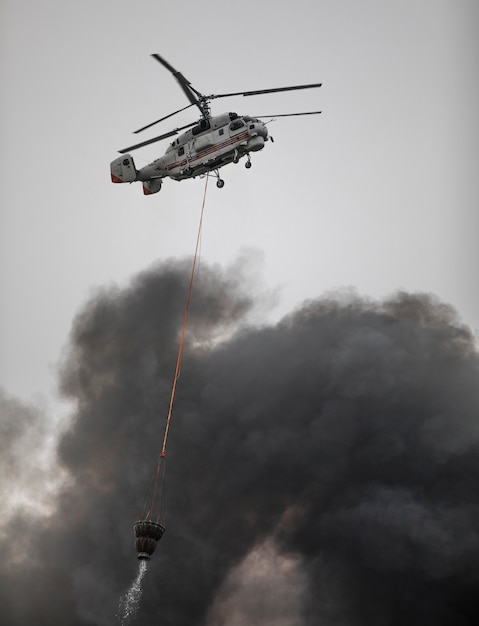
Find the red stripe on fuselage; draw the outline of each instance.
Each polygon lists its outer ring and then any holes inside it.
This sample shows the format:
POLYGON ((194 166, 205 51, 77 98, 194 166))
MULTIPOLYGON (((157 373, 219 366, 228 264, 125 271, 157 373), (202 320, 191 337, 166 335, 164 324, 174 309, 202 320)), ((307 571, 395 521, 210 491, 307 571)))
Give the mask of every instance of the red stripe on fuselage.
POLYGON ((207 156, 220 151, 227 147, 241 142, 249 137, 249 132, 246 130, 233 137, 228 138, 227 140, 196 153, 194 157, 190 159, 183 159, 167 166, 167 171, 169 172, 176 168, 192 164, 202 159, 207 156))

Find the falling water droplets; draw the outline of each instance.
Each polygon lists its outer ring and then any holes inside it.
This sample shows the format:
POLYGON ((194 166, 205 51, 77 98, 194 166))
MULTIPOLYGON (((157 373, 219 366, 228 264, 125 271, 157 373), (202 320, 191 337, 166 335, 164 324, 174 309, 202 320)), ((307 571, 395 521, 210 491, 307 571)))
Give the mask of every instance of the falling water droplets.
POLYGON ((138 610, 142 594, 142 582, 147 570, 147 561, 142 559, 139 563, 139 569, 136 577, 125 594, 120 598, 118 614, 121 626, 126 626, 132 622, 138 610))

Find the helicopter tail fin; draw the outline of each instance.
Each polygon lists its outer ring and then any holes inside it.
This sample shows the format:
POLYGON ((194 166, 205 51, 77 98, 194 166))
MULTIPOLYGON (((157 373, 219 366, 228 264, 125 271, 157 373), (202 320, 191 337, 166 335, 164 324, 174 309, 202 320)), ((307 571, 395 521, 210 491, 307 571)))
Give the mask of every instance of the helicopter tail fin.
POLYGON ((130 154, 124 154, 124 155, 112 161, 110 165, 111 175, 111 179, 113 183, 130 183, 136 180, 137 176, 137 172, 133 158, 130 154))

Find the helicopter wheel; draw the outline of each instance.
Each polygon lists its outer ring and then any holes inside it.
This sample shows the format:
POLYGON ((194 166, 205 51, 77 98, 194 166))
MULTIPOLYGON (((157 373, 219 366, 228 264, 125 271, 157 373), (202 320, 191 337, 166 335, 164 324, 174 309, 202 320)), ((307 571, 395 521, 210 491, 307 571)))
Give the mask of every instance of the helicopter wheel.
POLYGON ((249 160, 245 163, 245 167, 248 169, 250 169, 252 166, 252 164, 250 160, 249 160))
POLYGON ((216 183, 216 186, 219 188, 223 188, 225 184, 225 181, 219 178, 218 179, 216 183))

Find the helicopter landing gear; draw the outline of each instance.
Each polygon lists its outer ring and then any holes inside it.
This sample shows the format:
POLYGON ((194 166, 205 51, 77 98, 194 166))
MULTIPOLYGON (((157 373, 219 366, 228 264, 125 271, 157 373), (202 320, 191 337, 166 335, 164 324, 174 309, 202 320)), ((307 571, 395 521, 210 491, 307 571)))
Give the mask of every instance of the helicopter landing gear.
POLYGON ((220 178, 219 172, 216 168, 213 172, 217 179, 216 186, 219 188, 223 188, 225 184, 225 182, 224 180, 220 178))
POLYGON ((252 167, 252 163, 250 158, 248 154, 248 159, 246 163, 245 164, 245 168, 250 169, 252 167))
POLYGON ((237 150, 235 149, 233 160, 233 163, 237 164, 239 162, 240 158, 240 157, 237 150))

